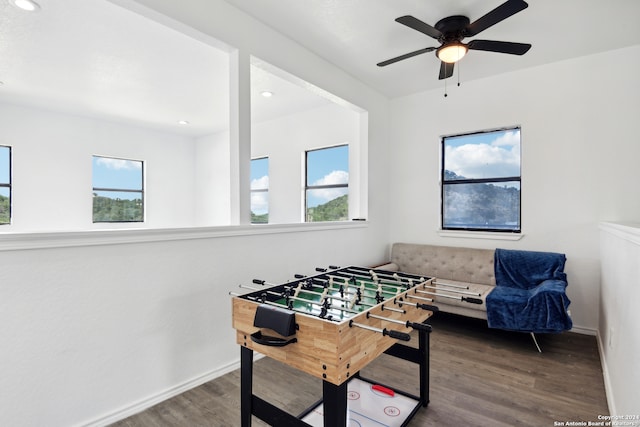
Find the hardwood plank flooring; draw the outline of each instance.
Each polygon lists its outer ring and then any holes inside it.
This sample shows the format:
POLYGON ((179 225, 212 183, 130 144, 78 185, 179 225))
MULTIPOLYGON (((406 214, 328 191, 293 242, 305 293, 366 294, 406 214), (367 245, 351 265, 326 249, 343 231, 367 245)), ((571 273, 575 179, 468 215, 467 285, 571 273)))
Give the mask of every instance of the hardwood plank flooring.
MULTIPOLYGON (((597 421, 598 415, 608 415, 602 371, 595 337, 572 333, 536 336, 544 353, 538 353, 529 335, 497 330, 487 329, 486 321, 439 313, 432 317, 430 384, 430 404, 418 412, 409 426, 554 426, 554 422, 581 421, 597 421)), ((205 427, 238 426, 240 421, 239 371, 237 370, 112 425, 116 427, 167 427, 200 426, 205 427)), ((321 398, 321 381, 269 358, 263 358, 254 364, 254 393, 293 414, 298 414, 321 398)), ((384 355, 364 368, 361 375, 414 394, 418 394, 417 365, 384 355)), ((267 426, 254 417, 253 426, 267 426)), ((417 345, 417 337, 410 342, 417 345)))

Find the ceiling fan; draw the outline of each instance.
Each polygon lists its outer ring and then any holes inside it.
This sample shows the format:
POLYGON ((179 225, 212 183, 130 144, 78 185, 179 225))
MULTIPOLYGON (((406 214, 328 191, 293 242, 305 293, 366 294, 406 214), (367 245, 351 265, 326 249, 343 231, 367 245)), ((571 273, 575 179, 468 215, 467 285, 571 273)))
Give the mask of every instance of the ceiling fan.
POLYGON ((392 58, 377 64, 377 66, 383 67, 405 59, 436 50, 436 56, 441 60, 439 79, 445 79, 452 76, 455 62, 459 60, 470 50, 477 50, 518 55, 523 55, 531 48, 531 44, 488 40, 473 40, 466 44, 461 41, 467 37, 473 37, 490 27, 527 8, 528 4, 522 0, 509 0, 472 23, 468 17, 459 15, 450 16, 442 19, 432 26, 410 15, 399 17, 395 21, 440 41, 440 47, 429 47, 392 58))

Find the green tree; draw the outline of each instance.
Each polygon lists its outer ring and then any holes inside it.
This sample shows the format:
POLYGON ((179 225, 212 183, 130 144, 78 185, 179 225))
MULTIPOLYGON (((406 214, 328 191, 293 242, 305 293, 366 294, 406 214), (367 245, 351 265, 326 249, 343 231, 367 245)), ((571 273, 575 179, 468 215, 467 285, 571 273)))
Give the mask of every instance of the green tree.
POLYGON ((311 208, 307 208, 307 221, 310 222, 335 221, 343 221, 348 220, 348 195, 343 195, 324 204, 311 208))

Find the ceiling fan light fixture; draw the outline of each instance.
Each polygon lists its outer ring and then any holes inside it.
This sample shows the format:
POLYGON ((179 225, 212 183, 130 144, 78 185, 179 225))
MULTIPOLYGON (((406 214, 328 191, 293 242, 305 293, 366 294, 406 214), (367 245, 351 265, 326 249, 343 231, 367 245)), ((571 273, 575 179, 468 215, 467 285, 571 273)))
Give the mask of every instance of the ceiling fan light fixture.
POLYGON ((436 54, 438 58, 442 61, 446 63, 454 63, 458 61, 463 58, 466 54, 468 50, 467 46, 463 44, 458 42, 446 44, 437 49, 436 54))

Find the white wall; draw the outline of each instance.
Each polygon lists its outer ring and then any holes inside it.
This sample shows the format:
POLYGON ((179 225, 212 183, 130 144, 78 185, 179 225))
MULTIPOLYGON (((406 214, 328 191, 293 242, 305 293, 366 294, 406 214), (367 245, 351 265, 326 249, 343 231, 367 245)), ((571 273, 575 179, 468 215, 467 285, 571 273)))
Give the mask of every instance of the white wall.
POLYGON ((633 225, 603 223, 601 227, 600 235, 602 266, 601 312, 599 326, 601 348, 609 408, 612 415, 637 415, 639 398, 637 392, 637 386, 640 382, 640 365, 637 358, 640 353, 640 311, 637 306, 640 296, 640 223, 633 225))
POLYGON ((240 355, 231 321, 229 291, 238 291, 238 283, 249 284, 254 277, 276 282, 288 280, 296 273, 311 274, 315 267, 333 264, 367 264, 382 257, 384 250, 381 237, 367 227, 349 229, 179 240, 173 241, 5 251, 0 253, 0 340, 3 349, 0 353, 1 401, 0 426, 35 426, 105 425, 170 395, 181 388, 196 385, 236 367, 240 355))
POLYGON ((218 133, 198 138, 196 145, 195 171, 196 175, 195 182, 196 193, 195 208, 195 226, 231 225, 230 189, 231 171, 230 136, 228 131, 218 133))
POLYGON ((0 232, 62 231, 114 228, 194 226, 194 171, 195 143, 189 138, 150 130, 140 127, 122 125, 85 117, 75 116, 9 104, 0 104, 0 144, 12 146, 12 224, 0 226, 0 232), (145 223, 117 224, 92 224, 92 159, 93 155, 131 159, 144 161, 145 175, 145 223))
POLYGON ((502 247, 516 249, 557 251, 567 254, 568 292, 575 327, 595 332, 598 325, 598 313, 600 281, 598 226, 599 221, 632 221, 640 218, 640 201, 637 190, 640 174, 637 162, 640 157, 640 144, 636 143, 637 120, 640 109, 640 84, 634 76, 640 75, 640 46, 571 60, 463 84, 458 88, 449 86, 449 96, 445 98, 442 90, 424 92, 393 100, 391 109, 392 121, 391 183, 395 209, 391 213, 391 240, 489 248, 502 247), (522 240, 511 241, 442 237, 438 234, 440 216, 439 169, 439 136, 511 125, 522 125, 522 240), (612 74, 612 63, 618 71, 612 74))
MULTIPOLYGON (((350 76, 220 0, 191 0, 187 3, 170 0, 146 0, 142 2, 243 50, 243 57, 253 54, 368 111, 368 128, 369 222, 336 226, 301 224, 294 226, 253 227, 249 226, 170 230, 5 234, 0 235, 0 379, 0 426, 36 426, 105 425, 237 366, 239 351, 231 324, 229 291, 257 277, 272 281, 285 281, 297 273, 309 274, 316 266, 377 263, 384 260, 388 238, 388 173, 387 168, 388 100, 350 76)), ((38 132, 29 153, 39 156, 37 164, 49 176, 59 171, 46 161, 54 149, 46 135, 59 128, 72 135, 75 128, 62 118, 49 120, 43 128, 24 132, 38 132)), ((113 141, 124 129, 108 127, 100 135, 102 154, 114 146, 118 156, 129 157, 125 146, 113 141)), ((207 177, 205 171, 193 169, 195 155, 215 156, 216 147, 201 141, 187 153, 179 152, 175 156, 191 156, 190 173, 197 177, 207 177)), ((231 130, 230 146, 250 136, 249 110, 244 104, 238 122, 243 131, 231 130)), ((90 176, 90 161, 85 170, 61 173, 68 190, 86 191, 78 176, 90 176)), ((157 139, 140 130, 136 136, 164 147, 175 141, 175 136, 156 134, 157 139)), ((38 178, 16 173, 13 187, 18 195, 18 183, 38 188, 38 178)), ((65 226, 85 229, 88 221, 73 216, 65 226)), ((83 154, 74 154, 64 166, 82 164, 83 154)), ((172 178, 170 165, 158 164, 167 182, 172 178)), ((183 212, 179 205, 173 219, 186 215, 194 221, 193 212, 183 212)), ((78 146, 64 147, 67 138, 60 136, 57 141, 69 153, 78 146)), ((116 2, 136 8, 136 4, 125 0, 116 2)), ((24 134, 15 132, 10 139, 15 140, 24 134)))
MULTIPOLYGON (((356 200, 358 195, 353 193, 359 187, 352 180, 352 165, 360 161, 358 148, 360 144, 359 125, 359 113, 333 104, 252 125, 252 157, 269 157, 269 223, 294 223, 303 221, 304 193, 304 153, 308 150, 349 143, 350 176, 349 201, 356 200)), ((352 206, 350 218, 354 217, 352 206)), ((361 217, 360 211, 354 214, 361 217)))

